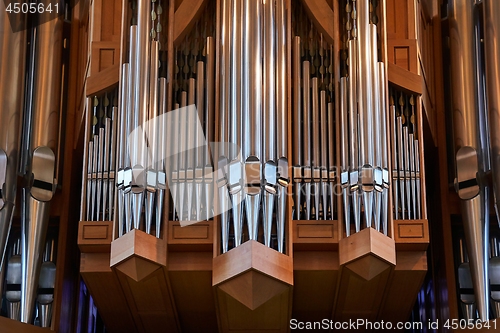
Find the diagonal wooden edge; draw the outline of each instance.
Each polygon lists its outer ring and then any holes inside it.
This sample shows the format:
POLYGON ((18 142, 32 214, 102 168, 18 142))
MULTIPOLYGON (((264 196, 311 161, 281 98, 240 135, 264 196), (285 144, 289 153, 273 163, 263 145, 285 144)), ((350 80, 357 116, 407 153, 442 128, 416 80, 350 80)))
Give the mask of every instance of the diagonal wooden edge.
POLYGON ((322 0, 301 0, 312 22, 314 22, 317 29, 324 35, 325 39, 328 43, 334 43, 334 15, 333 11, 326 1, 322 0))
POLYGON ((174 45, 178 45, 183 39, 186 34, 190 31, 190 27, 194 26, 198 17, 199 17, 206 4, 207 0, 184 0, 176 11, 174 17, 174 45))
POLYGON ((278 252, 254 240, 250 240, 235 248, 213 259, 212 285, 216 286, 243 273, 253 269, 278 280, 293 286, 293 259, 289 256, 278 252))
POLYGON ((351 262, 367 255, 372 255, 379 258, 384 261, 393 266, 396 266, 396 257, 395 242, 392 238, 388 237, 372 228, 367 228, 346 238, 341 239, 339 243, 339 250, 340 266, 345 265, 351 262))
POLYGON ((134 229, 121 237, 114 240, 111 244, 110 266, 113 267, 134 256, 147 260, 162 266, 166 266, 167 260, 166 246, 164 241, 152 235, 150 235, 140 230, 134 229))

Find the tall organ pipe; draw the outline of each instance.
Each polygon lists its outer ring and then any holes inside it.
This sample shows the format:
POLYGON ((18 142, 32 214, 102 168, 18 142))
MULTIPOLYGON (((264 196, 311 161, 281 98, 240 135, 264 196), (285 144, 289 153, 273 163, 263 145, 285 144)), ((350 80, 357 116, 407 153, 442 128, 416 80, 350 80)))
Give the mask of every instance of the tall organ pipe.
POLYGON ((289 170, 288 155, 288 128, 287 95, 288 91, 287 87, 286 50, 286 40, 287 35, 286 24, 286 13, 284 1, 276 1, 277 49, 277 72, 276 76, 277 98, 277 156, 278 160, 277 179, 278 184, 277 209, 277 225, 278 251, 284 253, 284 245, 285 235, 284 235, 286 215, 287 189, 289 181, 288 168, 289 170))
POLYGON ((58 17, 36 27, 36 46, 31 54, 34 74, 32 78, 33 93, 32 104, 27 106, 33 119, 24 119, 32 123, 29 147, 27 161, 27 175, 31 181, 29 186, 23 189, 23 199, 21 231, 22 235, 22 267, 21 300, 21 322, 30 323, 34 320, 34 308, 43 253, 48 225, 50 204, 55 188, 54 174, 56 167, 56 153, 58 145, 59 120, 61 93, 61 75, 63 40, 63 17, 58 17))
POLYGON ((489 317, 488 302, 489 298, 488 267, 488 231, 489 220, 487 212, 486 192, 484 188, 476 178, 477 173, 485 172, 481 158, 485 149, 481 144, 479 129, 478 102, 477 89, 473 88, 478 84, 475 74, 477 68, 476 47, 474 28, 474 1, 449 0, 450 39, 451 53, 455 55, 451 60, 454 130, 456 154, 456 188, 461 201, 461 208, 470 263, 470 267, 479 316, 481 320, 487 321, 489 317))

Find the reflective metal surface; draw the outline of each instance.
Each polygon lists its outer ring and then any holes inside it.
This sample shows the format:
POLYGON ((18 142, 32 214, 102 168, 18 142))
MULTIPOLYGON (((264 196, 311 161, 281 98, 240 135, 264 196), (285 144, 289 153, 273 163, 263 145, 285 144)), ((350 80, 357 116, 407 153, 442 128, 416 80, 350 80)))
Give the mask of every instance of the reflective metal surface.
POLYGON ((485 165, 482 157, 488 148, 484 146, 485 142, 481 138, 481 131, 478 90, 474 88, 482 84, 477 82, 476 73, 478 66, 476 37, 475 30, 476 23, 475 6, 472 1, 466 1, 450 0, 449 5, 450 43, 451 51, 454 55, 451 60, 452 85, 453 97, 452 104, 454 112, 453 117, 457 167, 456 189, 461 199, 461 207, 467 245, 470 261, 470 268, 479 317, 483 321, 487 321, 489 317, 488 301, 490 296, 488 278, 488 246, 489 220, 487 206, 487 190, 479 184, 475 174, 485 171, 485 165))
POLYGON ((20 145, 22 108, 23 110, 25 60, 26 44, 26 16, 21 14, 8 16, 4 1, 0 5, 0 60, 0 83, 0 100, 2 104, 0 111, 0 235, 0 271, 4 271, 4 256, 9 235, 15 200, 17 175, 20 145), (13 27, 19 28, 18 32, 12 32, 11 23, 13 27))

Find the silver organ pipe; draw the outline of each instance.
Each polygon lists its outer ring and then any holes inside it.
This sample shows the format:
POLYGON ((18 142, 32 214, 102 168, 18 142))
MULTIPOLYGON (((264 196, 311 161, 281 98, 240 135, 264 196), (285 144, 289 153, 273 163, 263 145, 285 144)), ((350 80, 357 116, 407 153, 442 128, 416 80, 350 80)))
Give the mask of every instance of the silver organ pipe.
MULTIPOLYGON (((391 152, 392 154, 392 169, 393 189, 392 193, 394 208, 393 215, 395 219, 409 220, 410 219, 420 219, 422 216, 422 210, 420 197, 421 193, 419 143, 416 119, 418 119, 415 108, 415 96, 406 94, 391 86, 389 94, 389 113, 391 121, 391 136, 393 143, 391 152), (399 107, 394 104, 397 102, 399 107)), ((387 157, 386 152, 381 156, 385 159, 383 172, 388 176, 387 157)), ((384 189, 387 189, 386 181, 384 177, 384 189)))
POLYGON ((293 116, 292 120, 293 134, 292 146, 293 150, 294 214, 294 219, 319 220, 335 219, 335 188, 336 166, 334 154, 335 150, 335 115, 333 107, 334 84, 333 77, 334 66, 333 61, 334 55, 333 46, 324 42, 323 35, 315 30, 314 26, 303 13, 301 6, 297 6, 293 26, 295 27, 292 48, 292 80, 293 116))
POLYGON ((465 1, 451 0, 449 4, 450 44, 452 57, 451 62, 452 84, 452 107, 454 111, 454 131, 456 155, 456 177, 455 184, 457 192, 461 200, 462 217, 464 222, 465 236, 469 258, 469 263, 479 318, 483 321, 487 321, 489 317, 488 301, 490 297, 488 275, 488 255, 489 223, 487 195, 487 190, 477 178, 477 174, 487 171, 487 166, 482 158, 488 149, 481 137, 481 130, 484 125, 480 123, 481 114, 482 110, 478 110, 480 97, 476 88, 482 84, 477 82, 476 73, 478 68, 477 49, 475 30, 476 23, 475 4, 471 1, 465 1))
MULTIPOLYGON (((173 219, 178 219, 182 225, 211 219, 215 213, 227 215, 218 211, 225 212, 230 202, 228 196, 222 202, 223 208, 213 206, 213 162, 211 152, 214 148, 224 152, 226 160, 229 155, 229 148, 226 144, 215 147, 210 146, 214 141, 215 93, 215 45, 213 36, 206 36, 214 30, 210 25, 213 19, 214 12, 207 9, 195 26, 182 43, 178 45, 175 54, 176 69, 174 103, 175 131, 171 138, 174 143, 174 155, 168 154, 173 161, 171 176, 171 191, 174 203, 173 219)), ((221 194, 220 187, 228 186, 227 171, 225 167, 215 175, 219 189, 217 193, 221 194)), ((226 128, 225 135, 229 135, 229 124, 226 128)), ((224 120, 227 112, 222 112, 224 120)), ((225 73, 229 73, 229 65, 225 73)), ((223 163, 218 160, 219 166, 223 163)), ((225 14, 226 20, 229 12, 225 14)), ((227 93, 226 89, 222 94, 227 93)))
MULTIPOLYGON (((31 73, 29 85, 32 90, 31 100, 26 104, 24 121, 30 125, 24 127, 23 137, 26 144, 23 150, 25 165, 20 166, 30 181, 29 185, 23 188, 23 197, 21 232, 22 279, 21 284, 21 322, 32 323, 34 319, 34 306, 36 301, 39 278, 42 264, 42 257, 48 226, 50 203, 55 191, 56 181, 55 177, 59 135, 60 109, 62 77, 63 25, 63 18, 59 17, 32 27, 32 42, 29 56, 31 57, 29 72, 31 73), (48 67, 53 70, 47 72, 48 67)), ((40 17, 36 17, 31 22, 35 24, 40 17)))

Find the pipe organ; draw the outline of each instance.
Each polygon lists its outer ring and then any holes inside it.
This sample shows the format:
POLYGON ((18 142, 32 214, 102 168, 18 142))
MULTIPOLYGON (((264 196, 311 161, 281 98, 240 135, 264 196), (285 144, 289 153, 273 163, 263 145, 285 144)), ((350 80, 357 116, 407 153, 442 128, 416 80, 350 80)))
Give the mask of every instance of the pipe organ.
POLYGON ((5 1, 0 6, 0 101, 0 203, 0 286, 7 328, 19 321, 30 324, 20 332, 36 332, 35 325, 63 332, 97 331, 101 321, 110 332, 291 330, 292 318, 302 323, 341 322, 362 318, 374 322, 418 322, 438 313, 439 320, 456 317, 484 322, 500 315, 499 231, 491 216, 498 213, 498 65, 498 0, 445 0, 443 6, 424 0, 87 0, 65 4, 61 15, 13 14, 5 1), (75 260, 79 260, 79 272, 70 273, 75 260), (77 307, 70 302, 77 293, 81 298, 77 307))

